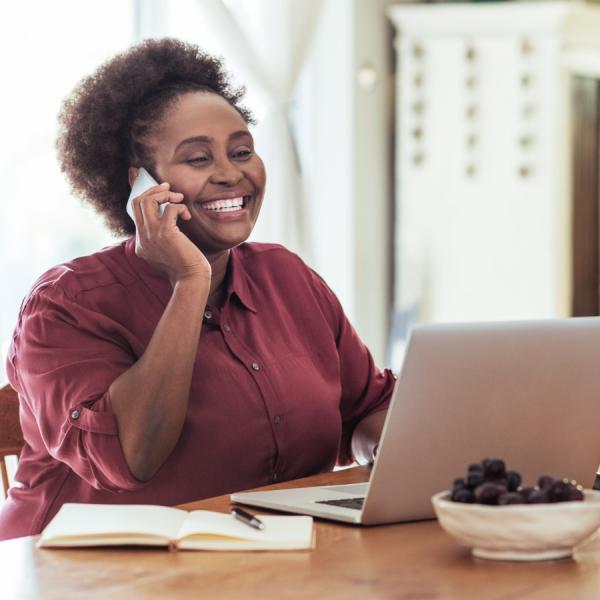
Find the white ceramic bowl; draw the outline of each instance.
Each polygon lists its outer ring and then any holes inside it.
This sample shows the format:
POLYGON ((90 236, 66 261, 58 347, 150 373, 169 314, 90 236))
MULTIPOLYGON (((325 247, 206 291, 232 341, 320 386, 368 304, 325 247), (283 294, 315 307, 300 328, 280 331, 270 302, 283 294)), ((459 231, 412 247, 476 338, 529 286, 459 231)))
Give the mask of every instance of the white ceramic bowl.
POLYGON ((437 493, 432 499, 433 506, 441 527, 461 544, 472 548, 473 555, 482 558, 501 560, 543 560, 567 557, 571 555, 574 547, 592 535, 600 526, 600 491, 584 490, 584 501, 562 502, 549 504, 493 506, 452 502, 448 491, 437 493))

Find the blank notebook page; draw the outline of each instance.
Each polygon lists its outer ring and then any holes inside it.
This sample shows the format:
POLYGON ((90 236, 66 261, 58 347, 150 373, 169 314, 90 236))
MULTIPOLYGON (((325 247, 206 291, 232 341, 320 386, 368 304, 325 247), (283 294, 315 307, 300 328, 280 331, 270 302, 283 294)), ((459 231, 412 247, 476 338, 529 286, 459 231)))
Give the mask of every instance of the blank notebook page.
POLYGON ((71 536, 78 537, 83 536, 113 534, 138 534, 163 537, 169 540, 173 539, 177 534, 188 514, 186 511, 160 506, 136 505, 120 505, 116 506, 93 504, 77 504, 65 503, 43 532, 42 539, 55 536, 64 537, 71 536))

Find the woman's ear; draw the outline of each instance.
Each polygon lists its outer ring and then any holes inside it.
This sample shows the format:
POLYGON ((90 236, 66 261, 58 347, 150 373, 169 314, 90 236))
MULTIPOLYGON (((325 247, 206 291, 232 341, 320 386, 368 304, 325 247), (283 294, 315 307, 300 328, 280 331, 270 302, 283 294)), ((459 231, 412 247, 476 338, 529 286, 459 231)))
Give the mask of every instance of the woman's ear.
POLYGON ((139 172, 139 168, 137 167, 129 167, 128 172, 128 178, 130 187, 132 187, 134 182, 137 177, 139 172))

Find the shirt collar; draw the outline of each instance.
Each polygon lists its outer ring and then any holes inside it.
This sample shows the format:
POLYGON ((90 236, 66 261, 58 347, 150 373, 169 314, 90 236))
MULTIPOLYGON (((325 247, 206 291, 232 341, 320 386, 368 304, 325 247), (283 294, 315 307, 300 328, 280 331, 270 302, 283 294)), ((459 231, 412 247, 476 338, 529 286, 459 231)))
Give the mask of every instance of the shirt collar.
POLYGON ((256 305, 252 291, 253 284, 250 276, 245 268, 243 254, 243 245, 232 249, 230 253, 230 259, 228 277, 229 281, 227 295, 228 296, 235 294, 244 307, 253 312, 257 313, 256 305))
MULTIPOLYGON (((256 306, 251 289, 253 284, 249 275, 244 266, 243 251, 240 247, 236 247, 231 250, 228 268, 227 279, 228 280, 226 298, 235 295, 244 307, 253 312, 257 312, 256 306)), ((172 292, 171 283, 146 261, 135 254, 135 235, 125 241, 125 251, 127 258, 134 269, 149 286, 155 294, 161 298, 166 305, 172 292)))

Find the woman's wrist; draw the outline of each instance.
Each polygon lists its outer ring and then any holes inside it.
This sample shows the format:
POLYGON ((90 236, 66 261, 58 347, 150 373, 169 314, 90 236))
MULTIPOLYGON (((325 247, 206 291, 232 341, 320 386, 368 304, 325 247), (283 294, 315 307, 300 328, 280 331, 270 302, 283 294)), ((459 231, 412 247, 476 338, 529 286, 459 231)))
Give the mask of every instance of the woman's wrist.
POLYGON ((188 292, 196 294, 205 292, 207 298, 210 290, 211 280, 210 274, 194 273, 195 274, 190 274, 180 278, 172 282, 174 291, 184 292, 188 292))

